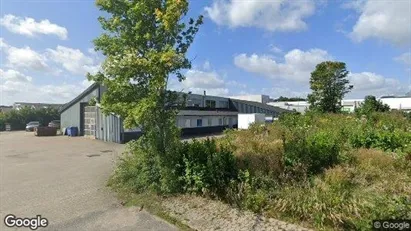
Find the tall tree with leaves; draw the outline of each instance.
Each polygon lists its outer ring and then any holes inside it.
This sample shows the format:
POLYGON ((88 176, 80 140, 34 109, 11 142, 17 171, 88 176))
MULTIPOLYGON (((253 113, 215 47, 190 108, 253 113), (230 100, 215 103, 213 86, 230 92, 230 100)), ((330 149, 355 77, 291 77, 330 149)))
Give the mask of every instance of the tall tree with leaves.
MULTIPOLYGON (((175 122, 176 112, 175 107, 178 97, 176 93, 167 90, 169 78, 176 78, 180 81, 185 80, 181 70, 191 68, 191 63, 186 54, 202 22, 202 15, 195 19, 185 17, 188 12, 188 0, 97 0, 96 5, 100 10, 105 12, 107 16, 98 18, 104 32, 94 40, 95 50, 100 51, 107 57, 102 65, 102 71, 94 75, 88 75, 88 78, 104 85, 107 89, 100 103, 104 111, 116 113, 122 117, 126 127, 142 127, 144 134, 140 142, 148 152, 156 158, 160 167, 172 164, 172 154, 180 135, 175 122)), ((168 166, 170 172, 172 167, 168 166)))
POLYGON ((315 70, 311 74, 310 82, 310 86, 312 93, 308 95, 308 100, 310 104, 310 110, 313 110, 321 112, 330 112, 335 113, 340 112, 341 108, 341 101, 346 93, 350 92, 353 87, 352 85, 349 85, 349 81, 347 78, 348 73, 349 73, 346 69, 346 64, 342 62, 325 61, 317 65, 315 70))

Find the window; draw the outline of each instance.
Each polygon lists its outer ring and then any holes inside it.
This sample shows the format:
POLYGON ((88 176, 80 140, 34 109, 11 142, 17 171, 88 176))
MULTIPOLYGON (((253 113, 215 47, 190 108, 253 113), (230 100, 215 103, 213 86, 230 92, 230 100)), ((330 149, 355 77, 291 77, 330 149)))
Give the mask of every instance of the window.
POLYGON ((226 118, 228 117, 224 118, 224 125, 228 125, 228 118, 226 118))
POLYGON ((223 124, 223 119, 221 118, 218 119, 218 123, 221 127, 223 124))
POLYGON ((195 104, 192 106, 196 107, 200 107, 200 104, 195 104))
POLYGON ((216 106, 216 101, 212 100, 206 100, 206 107, 215 108, 216 106))
POLYGON ((191 123, 190 119, 186 119, 185 123, 185 127, 191 127, 191 123))
POLYGON ((197 119, 197 127, 201 127, 202 125, 202 119, 197 119))
POLYGON ((212 126, 212 118, 208 118, 208 126, 212 126))

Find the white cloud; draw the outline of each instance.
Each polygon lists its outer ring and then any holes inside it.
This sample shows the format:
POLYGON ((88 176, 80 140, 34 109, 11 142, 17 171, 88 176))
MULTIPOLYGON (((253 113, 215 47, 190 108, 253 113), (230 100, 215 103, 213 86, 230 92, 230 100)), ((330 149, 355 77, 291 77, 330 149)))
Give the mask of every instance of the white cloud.
POLYGON ((279 48, 279 47, 272 45, 270 47, 270 51, 274 52, 275 53, 282 53, 283 52, 282 49, 279 48))
POLYGON ((352 91, 349 95, 354 96, 358 96, 362 97, 366 95, 373 95, 377 96, 386 95, 399 95, 404 94, 409 87, 397 80, 392 78, 387 78, 381 75, 375 73, 369 72, 362 72, 360 73, 350 73, 348 77, 349 77, 350 82, 354 87, 352 91))
POLYGON ((314 70, 316 65, 327 60, 332 60, 332 58, 326 51, 319 49, 311 49, 307 51, 303 51, 298 49, 294 49, 285 54, 284 58, 284 62, 278 62, 271 57, 266 55, 261 55, 253 54, 249 56, 245 54, 241 54, 234 57, 234 64, 238 67, 248 72, 255 73, 274 80, 289 80, 301 83, 308 83, 310 77, 310 73, 314 70))
POLYGON ((207 71, 211 69, 211 65, 209 61, 207 61, 209 60, 205 61, 203 65, 203 69, 207 71))
POLYGON ((37 22, 35 19, 27 17, 23 18, 19 17, 9 14, 7 14, 0 18, 0 25, 4 27, 11 32, 32 37, 38 34, 51 35, 55 35, 64 40, 67 39, 68 33, 67 29, 61 26, 51 23, 48 19, 42 20, 37 22))
POLYGON ((185 75, 186 77, 185 81, 179 82, 174 79, 171 80, 168 88, 172 90, 187 92, 191 91, 192 93, 199 94, 203 94, 204 91, 206 91, 207 95, 224 96, 228 95, 230 91, 229 90, 226 82, 217 72, 213 71, 207 72, 208 71, 192 70, 188 70, 185 75))
POLYGON ((20 82, 24 83, 33 81, 32 80, 32 77, 28 76, 23 74, 18 71, 10 69, 6 71, 3 71, 1 68, 0 70, 0 79, 2 80, 16 82, 20 82))
POLYGON ((244 89, 247 88, 247 85, 233 80, 228 81, 226 82, 228 86, 235 88, 240 88, 244 89))
POLYGON ((98 53, 93 49, 95 48, 89 48, 88 47, 87 52, 92 55, 96 55, 98 53))
POLYGON ((92 85, 94 82, 95 81, 90 81, 87 79, 86 79, 81 82, 81 86, 85 88, 85 89, 92 85))
POLYGON ((33 50, 28 46, 21 48, 14 47, 9 45, 5 42, 3 38, 1 38, 0 45, 1 50, 5 52, 6 56, 7 66, 15 68, 22 68, 27 70, 29 69, 39 71, 50 71, 50 67, 46 64, 47 59, 45 56, 33 50))
POLYGON ((8 80, 3 83, 0 83, 0 94, 1 92, 0 103, 2 105, 10 105, 17 101, 30 102, 55 103, 59 103, 63 104, 68 102, 82 92, 85 88, 81 82, 74 84, 67 84, 65 83, 57 85, 53 85, 49 84, 45 85, 37 85, 31 82, 19 82, 8 80))
POLYGON ((343 8, 348 9, 353 9, 360 13, 364 7, 367 1, 368 0, 352 0, 348 1, 345 1, 342 5, 343 8))
POLYGON ((86 55, 78 49, 74 49, 58 45, 56 49, 47 49, 47 56, 52 60, 57 63, 61 65, 67 70, 74 74, 84 75, 88 72, 92 73, 96 73, 99 69, 100 65, 96 63, 94 59, 86 55))
POLYGON ((82 91, 86 88, 82 83, 74 84, 67 84, 65 83, 57 85, 37 85, 33 82, 33 78, 13 69, 5 70, 0 69, 0 95, 1 93, 0 102, 1 105, 10 105, 17 101, 31 102, 60 103, 65 103, 72 99, 82 91))
POLYGON ((406 46, 411 44, 411 28, 410 24, 411 20, 411 1, 407 0, 398 0, 394 1, 390 0, 379 0, 377 1, 371 0, 361 1, 351 7, 360 12, 360 15, 349 36, 355 41, 360 42, 370 38, 374 38, 388 41, 401 46, 406 46))
MULTIPOLYGON (((241 54, 234 57, 234 64, 245 71, 263 76, 269 79, 273 80, 273 87, 265 87, 261 89, 262 94, 267 94, 273 97, 277 97, 281 95, 286 96, 304 96, 310 92, 309 87, 309 81, 311 73, 315 68, 317 64, 327 60, 333 60, 333 58, 327 51, 319 49, 312 49, 305 51, 294 49, 285 54, 282 62, 278 62, 272 57, 265 55, 259 55, 255 54, 251 55, 241 54)), ((410 87, 394 78, 388 78, 378 74, 369 72, 361 72, 359 73, 350 73, 348 77, 354 88, 348 96, 362 97, 369 94, 373 94, 379 96, 389 94, 403 94, 410 87)))
POLYGON ((404 53, 399 56, 394 58, 395 61, 405 64, 407 66, 411 66, 411 52, 407 52, 405 53, 404 53))
POLYGON ((205 7, 206 14, 216 23, 219 25, 226 25, 231 28, 244 27, 255 27, 264 29, 270 31, 300 31, 308 28, 304 19, 314 14, 316 6, 314 0, 309 0, 289 1, 285 0, 265 1, 254 1, 250 0, 246 1, 242 0, 214 0, 213 4, 209 7, 205 7))
POLYGON ((185 87, 190 88, 206 88, 204 89, 211 88, 218 88, 225 85, 225 82, 221 78, 216 72, 207 72, 196 70, 188 70, 186 74, 186 79, 182 82, 185 87))

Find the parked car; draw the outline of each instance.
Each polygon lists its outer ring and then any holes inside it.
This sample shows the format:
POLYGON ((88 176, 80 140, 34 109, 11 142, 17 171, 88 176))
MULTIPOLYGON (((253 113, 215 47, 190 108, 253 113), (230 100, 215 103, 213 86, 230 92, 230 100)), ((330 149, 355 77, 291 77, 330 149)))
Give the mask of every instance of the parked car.
POLYGON ((48 125, 50 127, 60 128, 60 120, 55 120, 51 121, 48 125))
POLYGON ((38 121, 33 121, 29 122, 27 125, 26 123, 26 127, 25 130, 28 131, 34 131, 34 129, 40 126, 40 122, 38 121))

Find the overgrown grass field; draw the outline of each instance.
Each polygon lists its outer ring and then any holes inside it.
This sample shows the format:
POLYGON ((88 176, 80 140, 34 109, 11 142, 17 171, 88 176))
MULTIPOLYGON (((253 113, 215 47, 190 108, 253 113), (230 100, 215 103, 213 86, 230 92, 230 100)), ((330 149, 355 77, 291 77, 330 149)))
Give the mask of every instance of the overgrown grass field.
POLYGON ((129 145, 129 152, 123 157, 110 181, 110 186, 138 193, 150 191, 161 194, 192 193, 224 201, 244 209, 248 209, 269 216, 300 224, 321 230, 370 230, 372 219, 405 218, 411 219, 411 122, 402 113, 373 113, 367 116, 360 117, 344 114, 321 114, 309 113, 305 115, 287 114, 271 125, 255 125, 247 130, 229 130, 224 137, 217 140, 195 141, 191 143, 182 143, 174 150, 173 171, 164 176, 156 159, 145 150, 141 142, 137 141, 129 145))

